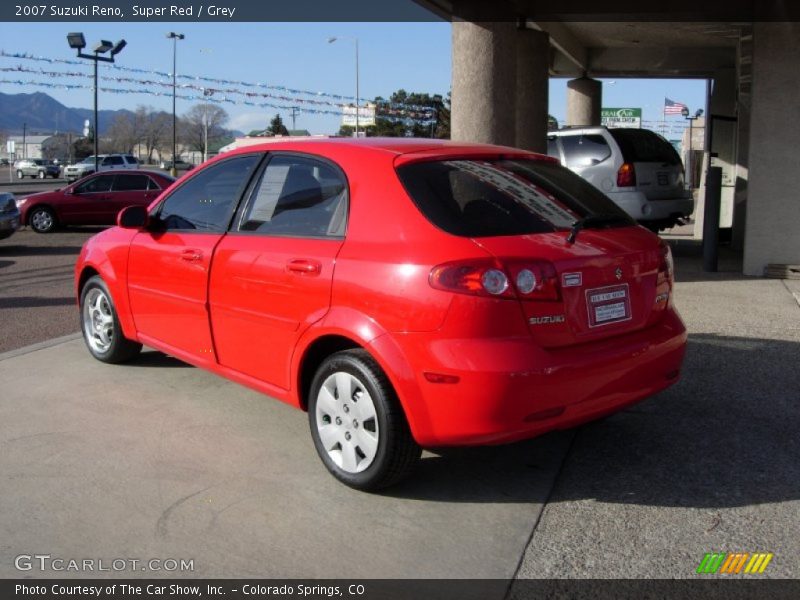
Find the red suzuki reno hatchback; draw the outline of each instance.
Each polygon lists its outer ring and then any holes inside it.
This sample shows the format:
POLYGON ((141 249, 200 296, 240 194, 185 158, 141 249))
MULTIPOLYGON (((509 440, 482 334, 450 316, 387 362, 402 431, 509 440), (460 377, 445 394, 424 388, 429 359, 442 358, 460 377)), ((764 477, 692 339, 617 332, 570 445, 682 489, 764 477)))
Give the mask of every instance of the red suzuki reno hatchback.
POLYGON ((313 442, 327 470, 347 485, 368 491, 391 485, 409 473, 424 447, 504 443, 570 427, 618 411, 677 382, 684 354, 687 332, 672 302, 673 275, 670 247, 634 222, 601 192, 550 158, 511 148, 430 140, 344 139, 290 140, 243 148, 220 156, 181 178, 148 207, 128 207, 119 214, 118 225, 87 240, 75 268, 84 340, 95 359, 114 363, 133 358, 145 344, 308 411, 313 442))

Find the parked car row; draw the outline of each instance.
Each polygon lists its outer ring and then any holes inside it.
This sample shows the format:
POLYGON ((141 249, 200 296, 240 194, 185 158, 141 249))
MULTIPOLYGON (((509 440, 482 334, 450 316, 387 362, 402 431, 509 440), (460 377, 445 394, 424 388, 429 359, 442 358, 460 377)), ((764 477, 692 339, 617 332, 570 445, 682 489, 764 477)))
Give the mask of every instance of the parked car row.
MULTIPOLYGON (((13 167, 18 179, 23 179, 27 177, 44 179, 62 177, 69 182, 76 180, 96 172, 126 169, 131 170, 141 168, 141 164, 135 156, 128 154, 102 154, 97 156, 97 162, 94 155, 89 156, 77 162, 65 165, 56 161, 38 158, 34 159, 22 159, 15 161, 13 167)), ((174 168, 179 171, 187 171, 193 169, 194 165, 178 158, 176 161, 166 160, 160 162, 160 168, 167 170, 174 168)), ((9 161, 5 159, 4 164, 8 165, 9 161)))

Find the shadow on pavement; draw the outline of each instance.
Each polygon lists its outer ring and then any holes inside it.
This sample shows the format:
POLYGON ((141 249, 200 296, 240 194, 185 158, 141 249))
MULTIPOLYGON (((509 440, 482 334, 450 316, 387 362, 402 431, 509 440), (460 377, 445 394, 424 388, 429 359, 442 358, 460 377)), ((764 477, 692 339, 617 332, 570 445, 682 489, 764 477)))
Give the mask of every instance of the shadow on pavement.
POLYGON ((75 298, 71 297, 56 297, 52 298, 36 297, 21 296, 19 297, 0 297, 0 309, 15 308, 49 307, 54 306, 60 306, 75 305, 75 298))
MULTIPOLYGON (((681 383, 661 394, 612 417, 578 428, 552 495, 551 502, 590 498, 601 502, 674 507, 723 508, 800 499, 800 371, 797 367, 800 345, 795 342, 698 334, 691 336, 681 383)), ((563 451, 573 433, 563 432, 508 446, 448 450, 423 459, 414 477, 389 491, 387 495, 447 502, 515 502, 531 498, 536 480, 550 475, 537 466, 563 451)))
POLYGON ((15 262, 17 261, 4 260, 0 260, 0 268, 9 267, 7 266, 12 266, 17 263, 15 262))
POLYGON ((36 255, 73 255, 77 256, 80 252, 81 248, 80 244, 76 245, 39 246, 7 245, 9 246, 0 245, 0 255, 8 257, 35 256, 36 255))
POLYGON ((753 279, 742 274, 743 264, 743 257, 741 252, 734 250, 730 245, 722 245, 718 247, 718 270, 714 272, 707 272, 703 270, 703 252, 702 241, 698 240, 670 239, 669 243, 672 250, 675 267, 675 278, 679 282, 714 281, 741 280, 753 279))

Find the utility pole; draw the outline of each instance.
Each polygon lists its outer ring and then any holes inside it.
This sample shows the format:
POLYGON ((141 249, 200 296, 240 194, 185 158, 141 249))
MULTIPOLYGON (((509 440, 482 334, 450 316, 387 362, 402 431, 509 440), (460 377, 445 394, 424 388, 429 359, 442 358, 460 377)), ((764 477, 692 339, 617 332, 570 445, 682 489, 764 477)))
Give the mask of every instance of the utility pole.
POLYGON ((296 131, 296 113, 299 109, 299 107, 293 106, 291 107, 292 115, 291 114, 292 122, 292 129, 296 131))
POLYGON ((27 158, 26 141, 26 134, 27 124, 23 122, 23 135, 22 144, 23 148, 22 149, 23 159, 27 158))
POLYGON ((185 35, 173 32, 169 32, 166 37, 173 40, 173 67, 172 71, 173 103, 172 109, 173 131, 172 158, 172 167, 170 172, 173 177, 177 176, 176 159, 177 138, 176 97, 176 67, 177 41, 185 39, 185 35))

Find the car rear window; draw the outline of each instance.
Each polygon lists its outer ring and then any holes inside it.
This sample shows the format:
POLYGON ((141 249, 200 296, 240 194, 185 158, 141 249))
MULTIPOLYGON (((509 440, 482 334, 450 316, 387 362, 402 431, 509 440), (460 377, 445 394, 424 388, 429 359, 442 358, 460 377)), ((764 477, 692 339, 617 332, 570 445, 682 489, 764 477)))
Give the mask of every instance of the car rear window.
POLYGON ((680 158, 674 148, 667 140, 648 130, 638 129, 609 129, 610 133, 620 147, 625 162, 656 162, 677 165, 681 163, 680 158))
POLYGON ((575 221, 591 216, 616 216, 618 225, 634 224, 627 214, 596 188, 564 167, 554 162, 524 159, 498 159, 459 159, 418 162, 401 166, 397 169, 398 176, 417 207, 433 225, 451 234, 468 237, 523 235, 569 229, 575 221))
POLYGON ((601 162, 611 156, 611 150, 608 144, 602 135, 596 134, 577 134, 560 136, 565 159, 566 166, 571 168, 578 167, 592 166, 601 162))

